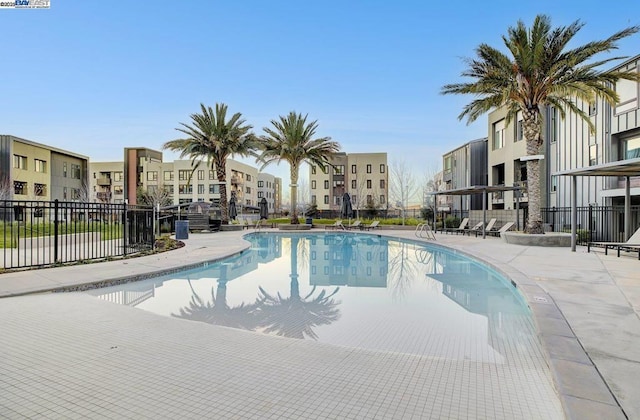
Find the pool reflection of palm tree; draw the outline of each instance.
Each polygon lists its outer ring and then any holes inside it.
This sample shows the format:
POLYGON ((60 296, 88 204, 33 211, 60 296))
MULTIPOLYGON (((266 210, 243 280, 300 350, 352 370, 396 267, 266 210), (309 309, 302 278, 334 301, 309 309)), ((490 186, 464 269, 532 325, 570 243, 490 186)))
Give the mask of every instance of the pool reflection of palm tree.
POLYGON ((338 286, 329 294, 323 289, 315 298, 316 286, 304 297, 300 296, 297 267, 298 244, 300 238, 294 237, 291 240, 291 270, 290 297, 284 297, 279 293, 275 296, 268 293, 261 287, 258 302, 259 323, 266 333, 275 333, 280 336, 302 339, 306 336, 315 340, 318 337, 313 328, 320 325, 328 325, 340 318, 339 301, 334 300, 333 296, 340 290, 338 286))
POLYGON ((227 269, 227 265, 221 265, 221 275, 217 283, 217 289, 214 293, 214 287, 211 288, 211 301, 205 300, 198 295, 193 288, 190 281, 188 281, 192 292, 192 296, 188 305, 180 309, 179 314, 171 314, 175 317, 195 321, 205 322, 210 324, 248 330, 253 330, 257 327, 256 304, 248 304, 243 303, 234 307, 229 307, 226 300, 227 269))

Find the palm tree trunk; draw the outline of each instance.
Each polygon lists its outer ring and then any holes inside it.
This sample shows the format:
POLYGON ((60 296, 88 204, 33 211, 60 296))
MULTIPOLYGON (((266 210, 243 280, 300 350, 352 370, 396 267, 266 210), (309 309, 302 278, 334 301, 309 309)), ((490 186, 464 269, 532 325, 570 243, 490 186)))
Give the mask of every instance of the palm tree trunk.
MULTIPOLYGON (((528 219, 525 228, 525 233, 536 234, 544 234, 542 222, 541 213, 540 169, 539 160, 530 160, 526 162, 528 191, 528 219)), ((540 146, 542 146, 540 116, 539 111, 535 110, 529 110, 523 113, 523 122, 524 134, 526 141, 527 156, 536 155, 540 153, 540 146)))
POLYGON ((298 216, 297 211, 297 184, 299 173, 299 168, 297 163, 292 163, 291 166, 290 180, 291 182, 291 213, 290 224, 299 224, 298 216))
POLYGON ((217 179, 220 184, 220 197, 221 219, 222 224, 229 224, 228 201, 227 197, 226 176, 226 159, 217 159, 215 166, 217 179))

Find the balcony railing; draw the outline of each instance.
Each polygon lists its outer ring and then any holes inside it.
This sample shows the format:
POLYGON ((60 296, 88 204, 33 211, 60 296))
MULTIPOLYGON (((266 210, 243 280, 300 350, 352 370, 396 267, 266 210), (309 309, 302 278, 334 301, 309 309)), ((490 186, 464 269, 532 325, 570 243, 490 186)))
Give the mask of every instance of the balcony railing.
POLYGON ((108 186, 112 185, 112 181, 111 178, 107 177, 100 177, 98 178, 97 179, 97 185, 102 186, 108 186))

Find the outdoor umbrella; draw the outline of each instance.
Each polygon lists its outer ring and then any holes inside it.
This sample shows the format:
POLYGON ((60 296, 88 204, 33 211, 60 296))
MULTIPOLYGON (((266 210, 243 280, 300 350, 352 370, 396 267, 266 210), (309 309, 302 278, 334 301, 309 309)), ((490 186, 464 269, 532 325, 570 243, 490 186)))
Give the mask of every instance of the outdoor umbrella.
POLYGON ((265 197, 264 197, 260 200, 259 205, 259 209, 260 219, 268 219, 268 205, 267 201, 265 197))
POLYGON ((343 195, 342 201, 341 212, 341 217, 350 219, 352 217, 353 209, 352 211, 352 206, 350 198, 350 196, 346 191, 343 195))
POLYGON ((235 220, 235 219, 237 216, 236 200, 234 196, 233 195, 229 202, 229 216, 230 220, 235 220))

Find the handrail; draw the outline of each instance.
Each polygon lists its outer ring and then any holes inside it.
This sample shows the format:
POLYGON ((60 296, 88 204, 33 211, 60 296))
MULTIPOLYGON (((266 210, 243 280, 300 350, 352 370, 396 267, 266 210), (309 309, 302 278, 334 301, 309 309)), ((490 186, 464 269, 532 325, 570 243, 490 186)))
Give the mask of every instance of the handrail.
POLYGON ((425 239, 429 239, 436 240, 436 237, 434 231, 433 231, 428 223, 421 223, 416 226, 415 235, 420 238, 425 239))

